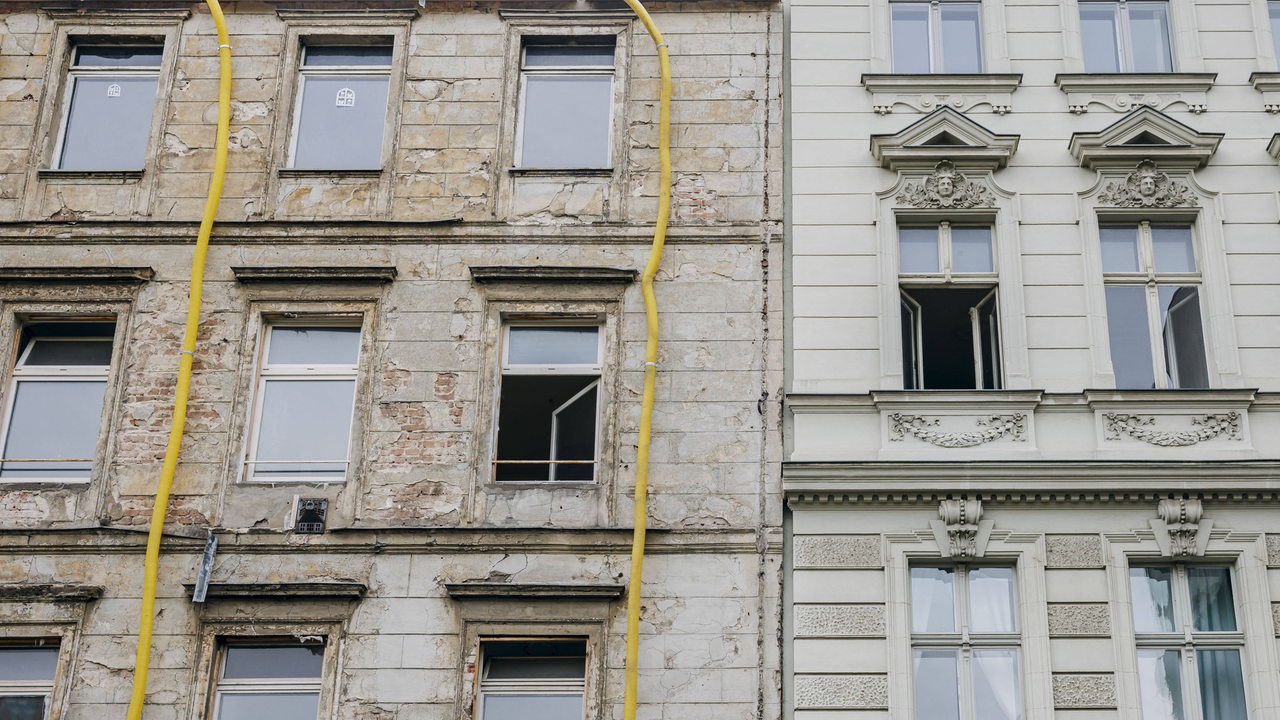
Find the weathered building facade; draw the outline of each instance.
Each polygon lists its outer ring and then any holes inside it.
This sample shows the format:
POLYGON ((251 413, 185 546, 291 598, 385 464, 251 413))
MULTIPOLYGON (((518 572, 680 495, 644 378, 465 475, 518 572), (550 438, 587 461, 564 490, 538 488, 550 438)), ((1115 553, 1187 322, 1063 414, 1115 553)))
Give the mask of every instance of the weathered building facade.
MULTIPOLYGON (((228 175, 209 252, 190 408, 163 547, 146 718, 620 718, 638 417, 646 328, 637 275, 648 255, 657 203, 658 64, 652 41, 623 4, 587 2, 228 3, 234 74, 228 175), (196 587, 208 535, 218 540, 207 589, 196 587)), ((218 40, 203 4, 9 2, 0 5, 0 345, 5 374, 0 506, 0 716, 57 720, 124 717, 132 680, 145 536, 171 415, 192 252, 213 159, 218 40)), ((772 2, 721 0, 653 6, 674 58, 672 225, 657 279, 661 334, 640 645, 640 718, 777 718, 781 541, 779 399, 781 383, 781 11, 772 2)))
POLYGON ((1280 333, 1276 70, 1280 5, 1259 0, 899 2, 895 0, 792 0, 788 4, 788 244, 785 492, 788 509, 786 716, 798 719, 1047 720, 1275 718, 1280 711, 1276 615, 1279 605, 1280 333))

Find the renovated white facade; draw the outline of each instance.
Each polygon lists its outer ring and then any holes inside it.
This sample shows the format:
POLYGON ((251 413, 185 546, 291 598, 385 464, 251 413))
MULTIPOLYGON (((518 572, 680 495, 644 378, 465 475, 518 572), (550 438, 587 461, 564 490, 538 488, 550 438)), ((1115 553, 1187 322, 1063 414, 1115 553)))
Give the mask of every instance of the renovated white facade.
POLYGON ((788 267, 784 488, 788 509, 784 708, 796 720, 902 719, 1217 720, 1280 718, 1280 659, 1275 621, 1280 604, 1280 334, 1280 92, 1275 31, 1280 4, 1261 0, 1130 2, 791 0, 787 7, 788 267))

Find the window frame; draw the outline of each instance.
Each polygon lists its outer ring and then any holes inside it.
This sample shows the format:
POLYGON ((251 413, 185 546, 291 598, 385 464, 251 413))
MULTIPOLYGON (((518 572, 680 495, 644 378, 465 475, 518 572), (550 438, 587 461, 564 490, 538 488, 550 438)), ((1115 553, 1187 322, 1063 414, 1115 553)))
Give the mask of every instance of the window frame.
POLYGON ((105 168, 84 170, 63 168, 63 153, 65 149, 66 134, 71 124, 71 107, 76 87, 81 79, 97 76, 118 76, 156 79, 156 95, 152 103, 151 127, 155 125, 161 92, 160 80, 167 51, 165 40, 158 38, 146 43, 144 38, 129 37, 116 41, 99 41, 95 38, 86 38, 87 42, 73 40, 68 49, 68 64, 64 77, 64 85, 60 100, 59 123, 52 153, 49 160, 49 170, 94 173, 127 173, 142 172, 149 157, 153 146, 150 137, 139 158, 142 164, 137 167, 105 168), (159 48, 160 56, 155 66, 81 66, 77 64, 79 50, 86 47, 149 48, 159 48))
MULTIPOLYGON (((1129 0, 1078 0, 1077 4, 1080 10, 1089 5, 1100 6, 1105 5, 1114 6, 1116 55, 1115 59, 1118 73, 1137 74, 1172 74, 1180 71, 1179 55, 1176 51, 1177 38, 1174 32, 1173 10, 1172 3, 1167 0, 1131 0, 1140 4, 1153 5, 1163 5, 1165 13, 1165 29, 1169 44, 1165 49, 1169 64, 1169 70, 1134 70, 1134 57, 1136 53, 1129 8, 1129 0)), ((1080 21, 1081 53, 1082 61, 1087 65, 1086 50, 1084 46, 1083 18, 1077 14, 1080 21)))
POLYGON ((257 345, 248 404, 249 412, 245 433, 245 446, 240 474, 241 482, 248 485, 311 484, 333 485, 351 482, 355 476, 354 469, 359 457, 357 452, 360 430, 358 410, 362 391, 363 367, 366 363, 368 324, 366 313, 357 311, 307 314, 285 313, 262 313, 257 331, 257 345), (322 475, 281 478, 255 478, 257 460, 266 382, 271 379, 284 380, 314 380, 351 379, 353 394, 346 456, 344 460, 298 461, 277 461, 283 463, 345 464, 342 476, 322 475), (274 327, 354 327, 359 329, 356 345, 356 362, 350 365, 340 364, 287 365, 277 370, 267 365, 271 333, 274 327))
MULTIPOLYGON (((983 74, 987 72, 986 67, 985 46, 986 42, 982 3, 977 0, 889 0, 890 32, 890 51, 891 63, 895 55, 893 44, 895 6, 914 5, 924 5, 928 14, 927 27, 928 53, 927 62, 929 74, 983 74), (968 5, 976 7, 978 24, 976 38, 978 45, 978 68, 970 70, 953 70, 943 67, 945 55, 942 9, 943 5, 968 5)), ((899 70, 895 65, 893 72, 899 74, 914 74, 899 70)))
POLYGON ((52 648, 55 652, 53 675, 46 681, 40 680, 18 681, 0 681, 0 697, 44 697, 44 709, 43 720, 52 720, 60 715, 55 704, 58 698, 56 692, 59 685, 59 677, 62 673, 63 656, 62 649, 64 638, 59 636, 43 636, 30 638, 0 638, 0 653, 14 649, 52 648))
POLYGON ((566 635, 562 636, 535 636, 529 637, 483 636, 478 639, 476 655, 477 661, 473 703, 475 720, 486 720, 484 699, 489 695, 526 694, 555 695, 576 695, 581 698, 584 720, 589 713, 587 689, 591 673, 592 658, 590 637, 566 635), (493 682, 486 681, 487 660, 486 645, 520 642, 531 643, 554 643, 581 642, 584 647, 582 676, 580 680, 530 679, 517 679, 493 682))
MULTIPOLYGON (((933 82, 920 87, 919 92, 930 94, 960 92, 950 86, 947 75, 967 75, 990 76, 1010 73, 1012 68, 1007 41, 1005 10, 1005 0, 975 0, 979 6, 981 70, 976 73, 949 73, 945 71, 932 71, 926 74, 904 73, 894 70, 892 40, 893 26, 891 5, 895 0, 871 0, 871 16, 875 31, 870 33, 871 57, 869 73, 921 78, 934 78, 933 82)), ((963 91, 973 93, 972 88, 963 91)), ((934 64, 930 57, 930 68, 934 64)), ((936 0, 943 3, 949 0, 936 0)))
POLYGON ((516 316, 503 319, 499 344, 498 382, 495 386, 495 408, 490 473, 491 482, 500 484, 595 485, 600 483, 602 460, 602 436, 605 401, 605 355, 606 335, 604 318, 597 316, 562 316, 541 317, 516 316), (552 418, 547 480, 498 480, 498 465, 506 463, 541 464, 541 461, 502 461, 498 459, 501 434, 500 421, 504 382, 507 375, 522 376, 553 375, 582 376, 596 376, 595 380, 565 403, 562 408, 592 388, 596 389, 595 428, 591 480, 556 480, 555 475, 557 464, 587 464, 581 461, 560 461, 555 459, 556 421, 554 412, 552 418), (511 329, 524 327, 596 327, 596 362, 592 364, 512 364, 509 359, 511 329))
POLYGON ((233 647, 262 648, 297 646, 307 647, 318 645, 314 642, 304 642, 310 638, 287 637, 266 637, 220 636, 215 641, 208 714, 208 718, 219 718, 223 699, 227 695, 241 696, 272 693, 285 694, 314 694, 317 701, 317 720, 325 716, 324 707, 321 703, 324 693, 327 660, 330 651, 328 637, 322 636, 319 644, 322 648, 320 673, 315 677, 271 678, 246 678, 227 681, 225 677, 226 664, 229 656, 228 650, 233 647))
POLYGON ((580 171, 612 171, 616 162, 615 147, 620 140, 614 131, 621 108, 618 102, 618 67, 619 61, 616 36, 601 34, 579 35, 561 37, 563 42, 547 41, 560 36, 545 36, 525 35, 520 38, 517 97, 514 148, 512 167, 524 171, 549 171, 570 173, 580 171), (606 128, 605 164, 597 166, 557 165, 527 165, 523 163, 525 130, 527 118, 528 82, 531 77, 608 77, 610 81, 610 98, 606 128), (536 66, 532 68, 526 66, 527 51, 530 46, 555 47, 572 46, 595 47, 612 47, 613 63, 606 69, 601 65, 536 66), (613 42, 591 42, 591 40, 607 38, 613 42))
POLYGON ((394 73, 397 48, 395 38, 391 36, 371 35, 337 39, 301 37, 298 53, 293 105, 288 140, 288 146, 282 169, 297 171, 327 172, 381 172, 386 165, 388 152, 386 130, 392 116, 397 97, 393 92, 391 81, 394 73), (359 78, 385 78, 387 85, 387 106, 382 123, 378 128, 382 132, 378 162, 375 166, 358 168, 314 167, 299 168, 295 164, 303 110, 303 103, 308 77, 329 75, 359 78), (388 47, 391 53, 386 65, 348 65, 307 67, 306 60, 309 48, 318 46, 337 47, 388 47))

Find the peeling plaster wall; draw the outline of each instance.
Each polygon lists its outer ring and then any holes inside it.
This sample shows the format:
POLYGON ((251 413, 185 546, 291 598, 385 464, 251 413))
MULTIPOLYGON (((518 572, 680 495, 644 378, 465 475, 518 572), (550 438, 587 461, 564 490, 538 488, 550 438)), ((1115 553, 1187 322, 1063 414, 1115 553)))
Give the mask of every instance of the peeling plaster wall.
MULTIPOLYGON (((147 717, 206 718, 213 636, 326 633, 331 641, 325 701, 338 719, 470 717, 476 640, 512 627, 526 634, 591 634, 593 658, 588 720, 620 715, 626 618, 623 600, 450 599, 445 583, 626 584, 646 327, 639 283, 476 282, 471 268, 487 266, 643 269, 657 203, 657 57, 639 24, 631 24, 619 164, 609 173, 575 177, 513 175, 503 122, 514 113, 507 27, 494 2, 433 2, 425 11, 395 15, 407 27, 383 169, 376 173, 282 173, 295 83, 288 75, 288 23, 270 6, 236 2, 226 8, 236 54, 229 173, 210 250, 184 445, 167 519, 147 717), (490 482, 496 350, 503 312, 583 312, 601 316, 608 336, 599 482, 571 487, 508 486, 490 482), (364 318, 352 469, 346 483, 246 485, 241 479, 263 313, 355 312, 364 318), (363 599, 222 599, 195 606, 187 595, 210 527, 219 540, 214 583, 354 582, 368 587, 363 599), (392 281, 242 282, 231 267, 393 267, 392 281), (329 499, 328 533, 308 537, 286 531, 295 496, 329 499)), ((657 16, 675 55, 673 226, 655 288, 663 312, 650 484, 650 549, 643 585, 640 698, 642 717, 779 718, 781 281, 780 10, 767 2, 661 4, 657 16)), ((64 648, 53 720, 123 716, 130 690, 146 528, 167 439, 188 288, 190 258, 212 158, 217 62, 213 24, 197 5, 177 25, 171 80, 161 91, 147 168, 140 174, 47 174, 62 82, 55 15, 12 2, 0 10, 0 264, 16 280, 0 282, 0 355, 9 371, 18 324, 30 313, 115 315, 118 329, 98 461, 88 484, 0 486, 0 639, 60 635, 64 648), (70 279, 77 268, 151 267, 146 283, 70 279), (54 584, 101 589, 79 600, 24 597, 54 584)), ((92 24, 95 11, 83 11, 73 21, 92 24)))

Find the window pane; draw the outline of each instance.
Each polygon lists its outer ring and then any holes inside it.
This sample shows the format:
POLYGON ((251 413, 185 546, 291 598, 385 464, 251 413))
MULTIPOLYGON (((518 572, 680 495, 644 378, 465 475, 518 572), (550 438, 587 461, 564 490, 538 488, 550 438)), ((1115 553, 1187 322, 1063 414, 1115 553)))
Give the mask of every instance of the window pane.
POLYGON ((1167 2, 1128 2, 1129 23, 1132 36, 1132 72, 1172 72, 1171 51, 1167 13, 1167 2))
POLYGON ((522 167, 545 168, 603 168, 609 166, 609 146, 613 75, 579 75, 532 75, 526 77, 520 163, 522 167))
POLYGON ((1083 2, 1079 4, 1081 20, 1081 31, 1086 73, 1120 72, 1119 53, 1117 41, 1117 6, 1112 3, 1083 2))
MULTIPOLYGON (((567 459, 594 460, 596 433, 596 403, 594 386, 598 384, 599 376, 545 375, 505 375, 502 379, 499 413, 495 479, 501 481, 545 482, 552 479, 550 465, 553 439, 552 424, 556 420, 556 453, 565 453, 567 459), (563 413, 563 426, 555 413, 568 402, 569 406, 563 413)), ((570 481, 591 481, 594 476, 594 465, 588 463, 559 465, 554 479, 570 481)))
POLYGON ((1208 388, 1207 367, 1197 287, 1182 287, 1160 286, 1158 290, 1166 365, 1168 369, 1168 386, 1176 388, 1208 388))
POLYGON ((1203 650, 1196 653, 1201 696, 1201 702, 1204 720, 1247 720, 1244 688, 1239 650, 1233 649, 1227 650, 1203 650))
POLYGON ((1194 630, 1198 631, 1221 632, 1232 632, 1237 630, 1233 597, 1229 569, 1224 567, 1202 567, 1190 566, 1188 570, 1191 610, 1194 630))
POLYGON ((955 631, 954 573, 951 569, 943 568, 912 567, 911 572, 911 590, 912 630, 918 633, 955 631))
POLYGON ((35 338, 31 342, 29 351, 20 363, 22 367, 41 366, 93 366, 102 367, 109 366, 112 352, 112 343, 111 339, 93 340, 58 340, 35 338))
POLYGON ((163 48, 159 46, 81 46, 76 48, 75 65, 87 67, 159 67, 163 53, 163 48))
POLYGON ((155 102, 157 77, 79 77, 74 78, 58 168, 66 170, 139 170, 143 168, 155 102))
POLYGON ((1274 0, 1268 3, 1268 7, 1273 43, 1276 55, 1280 59, 1280 1, 1274 0))
POLYGON ((904 389, 919 389, 918 368, 919 350, 917 346, 917 331, 919 319, 916 309, 916 303, 907 296, 901 295, 900 300, 902 347, 903 377, 904 389))
POLYGON ((1141 696, 1142 720, 1185 720, 1182 698, 1182 686, 1179 665, 1179 652, 1174 650, 1154 649, 1139 649, 1136 654, 1141 696))
MULTIPOLYGON (((575 398, 571 398, 553 412, 553 439, 555 451, 554 459, 558 461, 590 461, 595 459, 596 441, 597 394, 598 382, 582 392, 575 398)), ((555 465, 553 479, 561 481, 575 481, 590 482, 594 477, 594 464, 569 463, 555 465)))
POLYGON ((267 718, 271 720, 316 720, 318 713, 319 694, 315 692, 283 693, 270 693, 238 694, 222 693, 217 720, 263 720, 267 718))
POLYGON ((580 720, 583 716, 583 699, 581 694, 545 695, 547 694, 501 695, 486 694, 484 698, 483 707, 483 720, 580 720))
POLYGON ((949 73, 978 73, 982 71, 980 8, 978 4, 943 2, 940 6, 942 28, 943 60, 941 71, 949 73))
POLYGON ((1171 578, 1172 572, 1169 568, 1150 567, 1146 568, 1130 568, 1130 586, 1135 630, 1140 633, 1149 632, 1172 632, 1176 630, 1171 592, 1171 578))
POLYGON ((917 228, 905 227, 899 229, 900 273, 935 273, 939 271, 938 228, 917 228))
POLYGON ((933 720, 959 720, 958 667, 955 650, 926 650, 916 649, 914 653, 914 678, 915 718, 933 720))
POLYGON ((357 326, 338 327, 275 326, 270 329, 270 347, 267 361, 269 365, 326 365, 330 364, 353 365, 357 363, 361 328, 357 326))
POLYGON ((345 461, 349 447, 355 384, 354 380, 268 380, 264 385, 260 424, 255 461, 275 461, 256 464, 252 473, 257 477, 276 476, 282 480, 300 476, 325 476, 340 480, 346 471, 345 461))
POLYGON ((524 67, 563 67, 568 66, 613 67, 615 50, 613 45, 528 45, 525 49, 524 67))
POLYGON ((0 718, 7 720, 44 720, 46 709, 46 698, 42 696, 8 696, 0 697, 0 718))
POLYGON ((973 654, 973 675, 976 717, 985 720, 1016 720, 1021 717, 1019 681, 1018 651, 1013 649, 987 650, 974 649, 973 654))
POLYGON ((544 326, 540 327, 509 327, 507 363, 514 365, 595 365, 599 363, 599 328, 595 326, 573 327, 544 326))
POLYGON ((0 681, 51 681, 55 674, 59 650, 57 646, 34 648, 20 648, 12 647, 0 649, 0 681))
POLYGON ((326 66, 390 66, 392 54, 392 46, 336 46, 310 45, 305 48, 305 56, 303 64, 305 67, 326 66))
POLYGON ((1105 227, 1100 227, 1100 233, 1103 267, 1104 272, 1137 272, 1141 270, 1138 247, 1138 230, 1137 226, 1125 227, 1105 227))
POLYGON ((313 76, 304 77, 292 168, 305 169, 379 169, 382 162, 382 140, 388 105, 388 78, 384 76, 369 77, 349 76, 313 76))
POLYGON ((1145 288, 1140 286, 1107 286, 1106 291, 1108 331, 1112 364, 1117 389, 1150 389, 1155 387, 1151 342, 1149 335, 1145 288))
POLYGON ((968 574, 971 621, 971 629, 976 632, 1016 632, 1013 572, 1011 568, 972 568, 968 574))
POLYGON ((1152 234, 1155 268, 1156 272, 1196 272, 1196 262, 1190 227, 1152 227, 1152 234))
POLYGON ((321 677, 324 650, 324 645, 312 645, 253 647, 232 645, 225 648, 226 660, 223 675, 225 679, 314 678, 321 677))
MULTIPOLYGON (((4 451, 4 457, 18 459, 90 459, 95 457, 106 385, 106 381, 20 381, 15 383, 13 404, 4 451)), ((4 463, 0 476, 6 479, 29 478, 88 478, 92 462, 35 463, 4 463)))
POLYGON ((993 272, 991 229, 984 227, 953 227, 951 231, 952 271, 959 273, 976 272, 993 272))
POLYGON ((930 73, 929 5, 924 3, 891 3, 892 45, 892 64, 894 73, 930 73))

